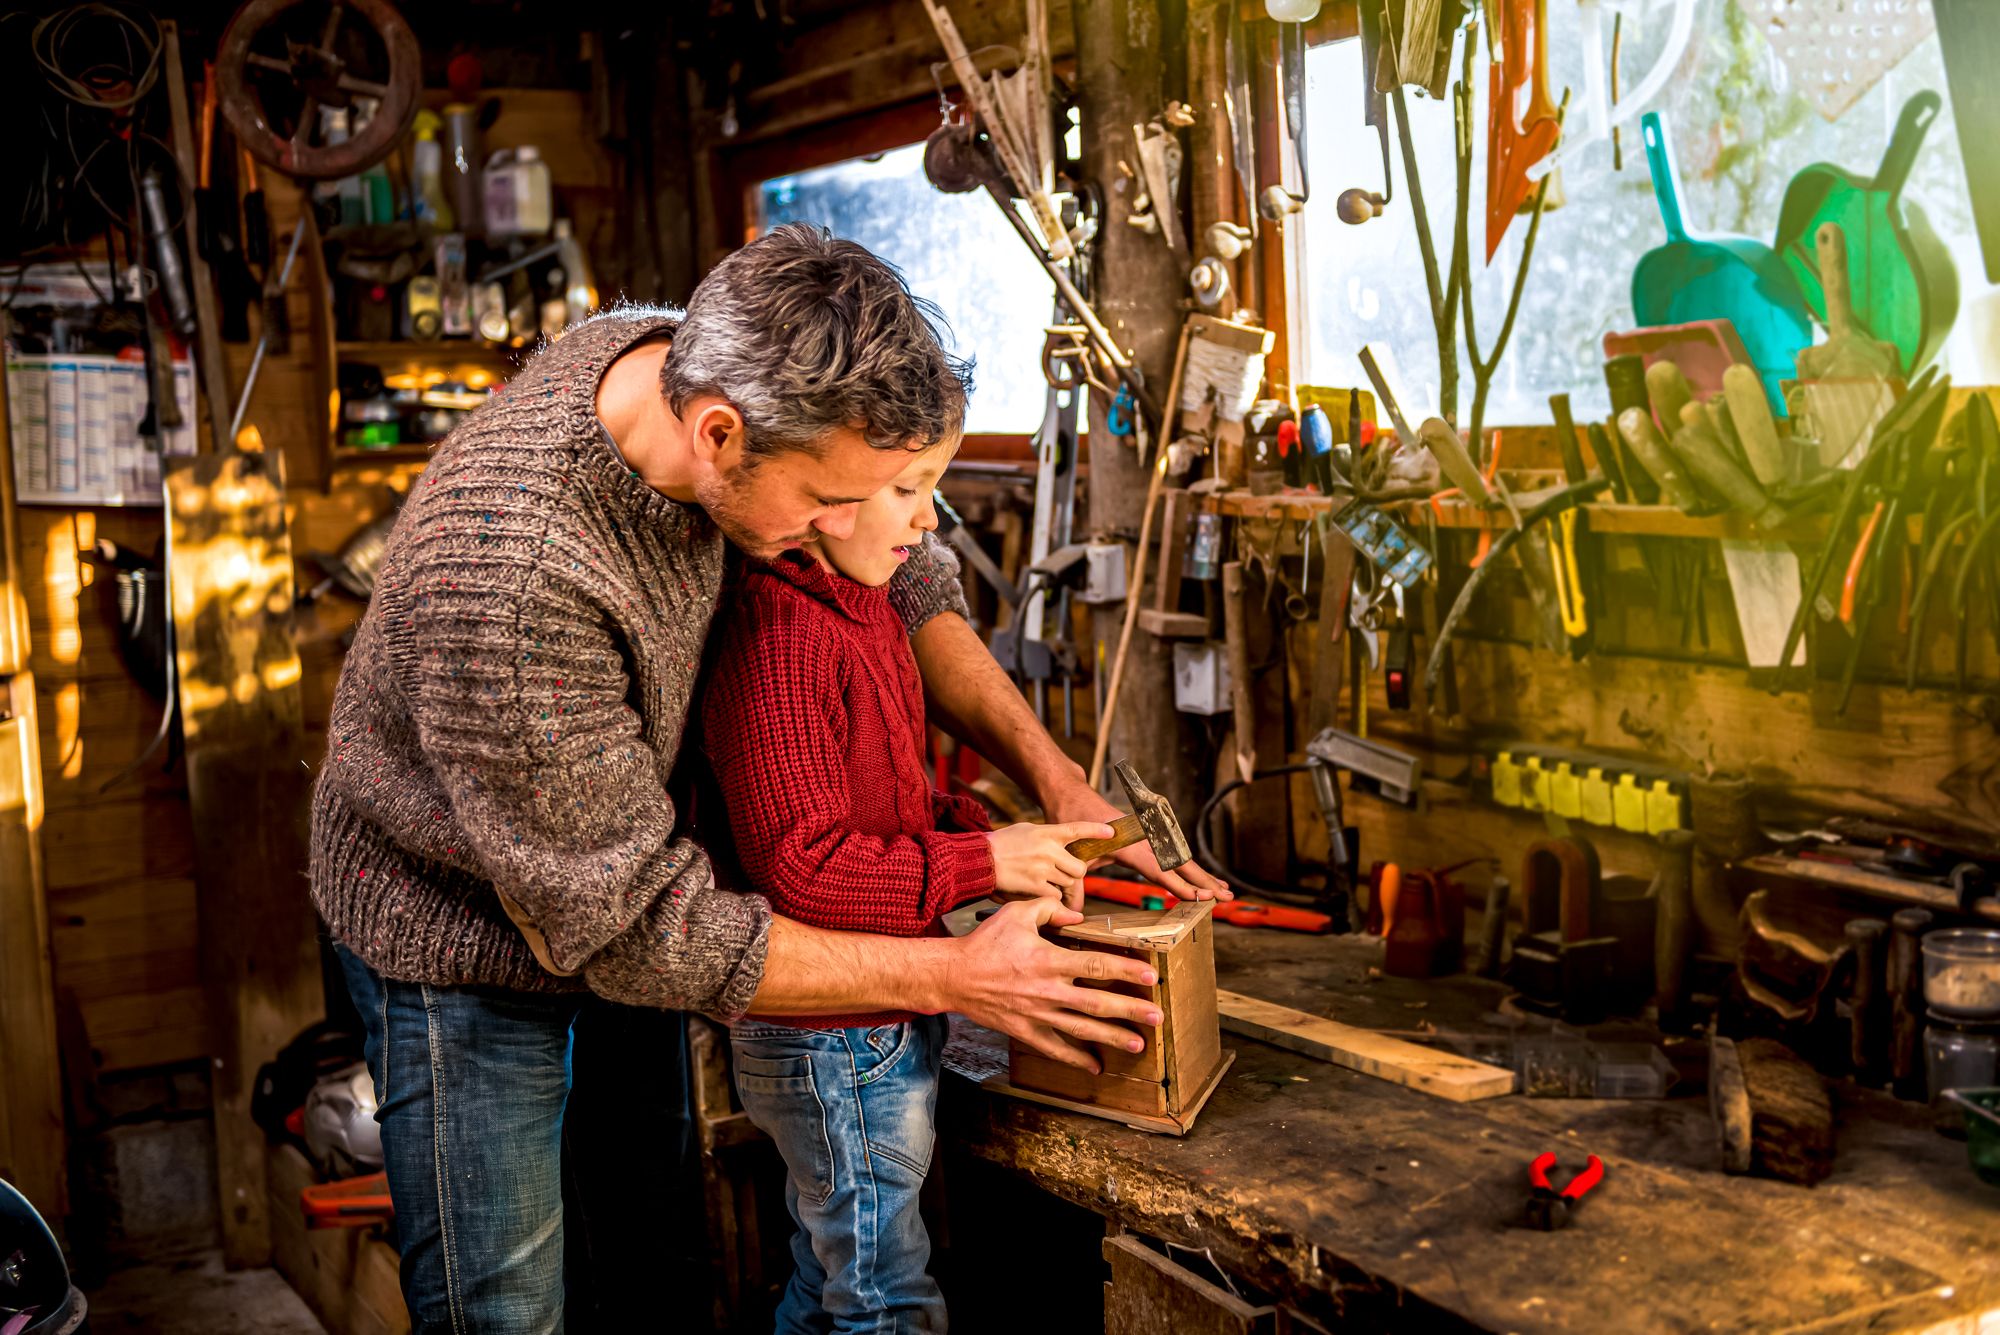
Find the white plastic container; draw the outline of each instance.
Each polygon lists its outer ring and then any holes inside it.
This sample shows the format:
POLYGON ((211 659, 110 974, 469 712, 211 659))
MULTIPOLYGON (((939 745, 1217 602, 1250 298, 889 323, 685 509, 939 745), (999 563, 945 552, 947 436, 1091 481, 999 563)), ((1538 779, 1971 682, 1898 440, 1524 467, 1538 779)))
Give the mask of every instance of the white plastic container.
POLYGON ((483 197, 486 234, 491 239, 547 236, 554 223, 552 179, 548 167, 533 145, 526 145, 496 152, 489 158, 483 173, 483 197))

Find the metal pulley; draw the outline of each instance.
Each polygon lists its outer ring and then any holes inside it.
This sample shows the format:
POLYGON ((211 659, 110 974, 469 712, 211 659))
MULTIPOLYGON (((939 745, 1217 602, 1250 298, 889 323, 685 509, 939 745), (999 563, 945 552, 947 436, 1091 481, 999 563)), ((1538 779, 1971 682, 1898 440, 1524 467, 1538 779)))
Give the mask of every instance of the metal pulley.
POLYGON ((354 176, 386 158, 406 133, 418 109, 421 89, 421 56, 415 35, 399 11, 384 0, 248 0, 232 19, 221 40, 216 66, 221 108, 242 145, 259 162, 300 180, 331 180, 354 176), (359 97, 377 103, 367 126, 338 143, 326 142, 321 130, 321 107, 352 108, 359 97))

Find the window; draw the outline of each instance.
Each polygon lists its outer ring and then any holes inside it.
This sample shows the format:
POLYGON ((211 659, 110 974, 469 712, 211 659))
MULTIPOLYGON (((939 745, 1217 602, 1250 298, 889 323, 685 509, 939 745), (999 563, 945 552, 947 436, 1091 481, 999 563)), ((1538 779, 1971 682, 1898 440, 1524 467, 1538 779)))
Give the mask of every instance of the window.
POLYGON ((756 190, 761 229, 795 221, 818 222, 898 266, 914 292, 936 303, 950 325, 955 354, 977 360, 967 426, 974 433, 1031 434, 1042 425, 1047 387, 1040 372, 1044 331, 1053 318, 1054 286, 985 191, 954 195, 935 191, 923 172, 921 143, 870 158, 851 160, 766 180, 756 190))
MULTIPOLYGON (((1937 38, 1933 34, 1833 124, 1791 90, 1789 71, 1731 0, 1702 0, 1690 48, 1663 102, 1682 181, 1682 206, 1691 231, 1743 233, 1769 242, 1790 177, 1809 164, 1828 161, 1866 178, 1874 170, 1905 100, 1924 88, 1947 94, 1945 108, 1929 131, 1903 196, 1920 203, 1958 265, 1962 313, 1943 361, 1974 359, 1965 306, 1985 284, 1937 38)), ((1435 336, 1400 156, 1392 131, 1396 194, 1383 218, 1349 227, 1334 215, 1338 193, 1353 185, 1379 189, 1381 170, 1376 136, 1360 122, 1360 43, 1346 40, 1308 51, 1308 149, 1313 196, 1304 213, 1301 289, 1304 305, 1293 326, 1303 334, 1305 382, 1330 385, 1367 384, 1355 355, 1364 343, 1380 340, 1393 348, 1412 396, 1435 407, 1438 380, 1435 336)), ((1544 217, 1517 325, 1487 406, 1486 424, 1547 422, 1551 393, 1570 392, 1579 418, 1609 412, 1601 371, 1601 336, 1633 325, 1628 286, 1638 257, 1665 240, 1635 119, 1623 126, 1623 171, 1613 171, 1610 145, 1597 145, 1563 175, 1567 204, 1544 217)), ((1491 267, 1484 265, 1486 53, 1476 55, 1470 226, 1476 324, 1486 353, 1499 328, 1530 219, 1516 219, 1491 267)), ((1411 90, 1409 101, 1421 178, 1442 265, 1448 260, 1453 222, 1452 110, 1411 90)), ((1649 69, 1665 41, 1669 9, 1664 3, 1627 3, 1621 69, 1628 89, 1649 69)), ((1573 112, 1584 85, 1581 43, 1572 7, 1550 5, 1551 91, 1571 86, 1573 112)), ((1471 407, 1470 370, 1461 365, 1460 422, 1471 407)))

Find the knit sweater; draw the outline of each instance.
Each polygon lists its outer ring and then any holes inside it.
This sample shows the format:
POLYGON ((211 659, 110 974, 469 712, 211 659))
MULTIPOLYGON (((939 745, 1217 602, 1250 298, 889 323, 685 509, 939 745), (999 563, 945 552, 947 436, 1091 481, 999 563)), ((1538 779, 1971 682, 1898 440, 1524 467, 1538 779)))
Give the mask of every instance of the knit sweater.
MULTIPOLYGON (((884 590, 831 573, 805 553, 793 552, 749 570, 717 633, 721 643, 702 701, 703 746, 714 768, 742 881, 767 896, 775 912, 816 927, 899 936, 942 933, 941 915, 992 892, 996 873, 981 804, 934 790, 926 774, 924 692, 907 635, 884 590)), ((879 1012, 803 1019, 760 1015, 758 1019, 823 1028, 886 1024, 912 1018, 906 1013, 879 1012)))
MULTIPOLYGON (((645 338, 671 336, 678 312, 635 306, 589 320, 540 352, 440 445, 402 510, 378 568, 376 592, 340 676, 312 808, 310 879, 314 902, 333 934, 384 977, 414 982, 548 992, 586 987, 614 1001, 735 1016, 745 1010, 762 977, 771 910, 761 897, 717 888, 708 857, 681 826, 669 787, 724 570, 725 540, 706 513, 648 488, 619 455, 595 415, 596 393, 607 365, 645 338), (497 900, 504 890, 540 928, 562 978, 542 970, 497 900)), ((930 544, 900 571, 890 599, 910 629, 942 610, 964 611, 951 556, 930 544)))

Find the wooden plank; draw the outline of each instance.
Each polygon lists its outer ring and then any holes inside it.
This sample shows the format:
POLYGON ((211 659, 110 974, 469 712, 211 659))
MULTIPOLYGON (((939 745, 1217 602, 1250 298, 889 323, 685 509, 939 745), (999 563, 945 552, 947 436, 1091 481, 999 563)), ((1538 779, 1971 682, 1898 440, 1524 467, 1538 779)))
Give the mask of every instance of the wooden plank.
POLYGON ((203 971, 215 1026, 213 1084, 225 1262, 235 1267, 267 1264, 271 1246, 262 1134, 249 1115, 256 1067, 323 1011, 315 917, 296 877, 305 864, 309 776, 301 762, 300 667, 292 637, 293 571, 284 511, 282 457, 227 452, 199 458, 168 473, 173 608, 202 928, 203 971))
POLYGON ((1219 990, 1217 1005, 1224 1029, 1458 1103, 1501 1096, 1514 1092, 1515 1076, 1512 1071, 1403 1041, 1227 990, 1219 990))
MULTIPOLYGON (((45 1215, 59 1221, 67 1211, 64 1125, 57 1045, 51 952, 44 897, 42 841, 43 791, 32 644, 25 605, 11 443, 8 433, 4 376, 0 376, 0 1055, 0 1176, 11 1182, 45 1215)), ((0 311, 0 336, 5 334, 6 316, 0 311)))
POLYGON ((195 868, 194 837, 187 806, 180 802, 135 797, 49 812, 44 825, 48 885, 51 891, 110 883, 128 879, 185 876, 195 868), (118 831, 119 838, 106 838, 106 831, 118 831))
POLYGON ((1144 608, 1139 611, 1137 621, 1139 628, 1157 637, 1171 639, 1206 640, 1210 635, 1210 622, 1205 614, 1162 610, 1155 608, 1144 608))
POLYGON ((120 994, 80 1003, 80 1011, 98 1071, 105 1072, 171 1065, 208 1056, 210 1032, 203 990, 197 979, 172 990, 120 994))
POLYGON ((1111 1278, 1105 1285, 1105 1335, 1152 1335, 1170 1330, 1176 1335, 1264 1335, 1277 1329, 1277 1308, 1253 1305, 1153 1250, 1130 1234, 1105 1238, 1102 1252, 1111 1269, 1111 1278))
MULTIPOLYGON (((209 421, 208 449, 215 449, 227 443, 219 439, 227 432, 234 404, 215 286, 209 267, 200 250, 194 208, 180 210, 187 274, 196 310, 196 368, 209 421)), ((188 85, 175 21, 161 22, 162 43, 162 71, 170 108, 171 141, 180 181, 192 184, 198 179, 196 142, 190 114, 188 85)), ((183 195, 174 182, 168 182, 168 211, 171 216, 183 195)))
POLYGON ((1202 914, 1195 922, 1193 938, 1168 956, 1165 993, 1169 1002, 1162 1029, 1168 1056, 1168 1094, 1170 1106, 1179 1111, 1221 1060, 1212 934, 1211 903, 1183 903, 1178 909, 1198 909, 1202 914))
MULTIPOLYGON (((1157 1117, 1167 1116, 1169 1109, 1165 1088, 1159 1080, 1104 1072, 1095 1074, 1058 1061, 1017 1044, 1010 1049, 1008 1080, 1014 1086, 1102 1108, 1157 1117)), ((1154 1046, 1149 1044, 1148 1051, 1155 1052, 1154 1046)))

